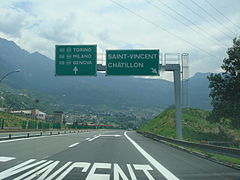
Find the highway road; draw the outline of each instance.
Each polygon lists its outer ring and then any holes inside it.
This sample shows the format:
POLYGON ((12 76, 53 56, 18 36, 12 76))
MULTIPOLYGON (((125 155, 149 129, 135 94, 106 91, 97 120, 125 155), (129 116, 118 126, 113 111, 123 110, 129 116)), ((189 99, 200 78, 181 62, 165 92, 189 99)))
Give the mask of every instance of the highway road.
POLYGON ((173 148, 166 145, 145 137, 133 131, 107 130, 97 130, 93 131, 71 134, 64 134, 53 136, 43 136, 28 138, 16 139, 0 141, 0 179, 22 180, 39 179, 49 180, 53 179, 62 180, 60 179, 80 180, 84 179, 89 180, 139 180, 168 179, 172 180, 179 179, 189 179, 194 180, 201 179, 240 179, 240 171, 227 167, 173 148))

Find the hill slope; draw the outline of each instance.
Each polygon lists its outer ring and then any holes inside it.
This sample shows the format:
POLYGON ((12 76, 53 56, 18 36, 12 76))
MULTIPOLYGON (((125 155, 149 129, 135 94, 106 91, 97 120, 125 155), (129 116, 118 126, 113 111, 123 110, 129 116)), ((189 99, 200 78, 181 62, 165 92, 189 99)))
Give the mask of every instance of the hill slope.
MULTIPOLYGON (((215 141, 240 141, 240 131, 238 130, 229 128, 229 127, 214 123, 211 123, 208 121, 206 119, 209 114, 209 112, 203 110, 197 109, 189 109, 185 108, 187 109, 183 109, 183 117, 182 115, 183 123, 183 138, 190 141, 199 142, 200 140, 215 141)), ((157 116, 153 119, 147 122, 138 129, 143 132, 146 131, 172 138, 175 138, 176 135, 175 130, 175 109, 168 109, 163 112, 157 116)))

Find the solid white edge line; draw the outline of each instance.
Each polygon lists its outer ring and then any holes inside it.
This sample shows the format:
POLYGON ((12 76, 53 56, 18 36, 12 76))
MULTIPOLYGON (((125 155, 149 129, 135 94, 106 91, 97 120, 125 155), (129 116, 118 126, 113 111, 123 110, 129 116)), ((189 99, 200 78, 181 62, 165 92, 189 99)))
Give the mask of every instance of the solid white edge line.
POLYGON ((80 143, 75 143, 71 145, 68 147, 73 147, 79 144, 80 143))
POLYGON ((17 158, 14 157, 10 157, 0 156, 0 162, 6 162, 17 158))
POLYGON ((162 165, 149 154, 142 148, 133 140, 128 136, 126 130, 124 133, 125 136, 136 148, 152 165, 166 178, 170 180, 179 180, 179 178, 178 178, 162 165))

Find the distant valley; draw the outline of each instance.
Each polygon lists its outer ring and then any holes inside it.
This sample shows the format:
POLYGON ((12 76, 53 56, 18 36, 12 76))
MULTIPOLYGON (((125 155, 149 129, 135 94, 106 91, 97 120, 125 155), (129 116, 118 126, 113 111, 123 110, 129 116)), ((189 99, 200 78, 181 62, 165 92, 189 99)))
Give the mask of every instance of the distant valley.
MULTIPOLYGON (((37 52, 32 54, 20 48, 14 42, 0 38, 0 77, 1 77, 8 72, 17 69, 21 69, 21 72, 8 77, 0 85, 0 90, 10 89, 16 92, 28 92, 33 99, 38 99, 42 106, 47 105, 51 111, 56 110, 85 112, 86 111, 95 111, 106 112, 110 111, 123 112, 129 112, 137 116, 141 116, 146 115, 146 118, 156 115, 174 103, 174 94, 173 83, 165 80, 148 79, 129 77, 107 77, 102 73, 98 73, 97 77, 54 77, 54 61, 45 56, 44 56, 37 52)), ((201 108, 207 110, 211 109, 209 94, 208 83, 207 77, 209 73, 197 73, 195 76, 189 79, 189 106, 197 108, 201 108)))

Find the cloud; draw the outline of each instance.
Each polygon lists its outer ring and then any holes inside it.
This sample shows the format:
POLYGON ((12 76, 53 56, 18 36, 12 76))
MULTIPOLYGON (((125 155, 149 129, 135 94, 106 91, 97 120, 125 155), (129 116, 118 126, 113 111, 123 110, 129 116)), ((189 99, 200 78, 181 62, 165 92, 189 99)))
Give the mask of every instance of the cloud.
POLYGON ((40 27, 36 27, 36 31, 38 31, 39 36, 40 36, 51 41, 53 41, 57 43, 67 43, 71 42, 75 39, 77 38, 78 40, 81 39, 81 33, 76 34, 75 26, 74 25, 77 20, 77 19, 74 14, 70 14, 64 17, 61 17, 54 19, 44 21, 38 26, 40 27))
MULTIPOLYGON (((104 52, 105 49, 114 48, 122 49, 129 48, 156 48, 165 53, 189 53, 189 62, 191 71, 191 75, 197 72, 215 72, 219 71, 219 67, 222 63, 222 59, 226 56, 227 47, 231 46, 234 34, 223 26, 231 28, 234 33, 239 34, 239 29, 234 25, 219 14, 216 11, 203 1, 196 2, 213 16, 221 21, 223 25, 222 26, 189 0, 181 1, 192 9, 186 9, 178 0, 162 1, 176 11, 175 12, 157 1, 154 1, 158 8, 151 5, 148 1, 142 0, 123 0, 125 1, 116 0, 122 7, 110 0, 93 0, 89 1, 69 0, 53 0, 49 1, 35 0, 10 0, 6 1, 0 1, 0 35, 16 42, 23 48, 31 52, 37 51, 53 59, 54 59, 55 44, 98 44, 98 52, 104 52), (177 14, 176 12, 191 20, 193 24, 177 14), (200 16, 196 15, 192 11, 197 12, 200 16), (221 58, 213 57, 216 56, 221 58)), ((211 3, 236 24, 240 21, 240 13, 238 9, 240 2, 239 0, 212 0, 211 3)), ((163 75, 164 79, 171 75, 163 75)))
POLYGON ((11 5, 12 8, 16 9, 20 9, 27 13, 30 13, 31 15, 32 9, 32 3, 29 1, 19 1, 21 2, 16 2, 11 5))
POLYGON ((6 34, 11 36, 20 38, 22 29, 28 27, 32 22, 32 18, 28 16, 28 14, 20 10, 14 9, 9 8, 9 9, 0 8, 0 31, 6 34))

